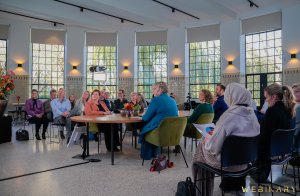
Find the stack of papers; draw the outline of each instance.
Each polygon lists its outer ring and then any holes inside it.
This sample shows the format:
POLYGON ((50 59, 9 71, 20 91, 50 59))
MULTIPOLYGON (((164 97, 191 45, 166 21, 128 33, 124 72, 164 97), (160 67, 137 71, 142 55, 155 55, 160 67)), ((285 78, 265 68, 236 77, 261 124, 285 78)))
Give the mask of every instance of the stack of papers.
POLYGON ((201 133, 203 137, 208 138, 212 137, 213 131, 215 127, 215 124, 214 123, 206 124, 194 124, 193 122, 193 124, 197 130, 201 133))

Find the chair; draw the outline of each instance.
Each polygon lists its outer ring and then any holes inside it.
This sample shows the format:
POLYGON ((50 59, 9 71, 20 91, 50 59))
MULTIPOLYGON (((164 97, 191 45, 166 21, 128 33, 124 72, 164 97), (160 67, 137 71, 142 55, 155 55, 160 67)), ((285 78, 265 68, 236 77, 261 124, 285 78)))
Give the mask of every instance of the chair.
MULTIPOLYGON (((181 137, 183 136, 183 132, 186 126, 187 121, 186 117, 169 117, 164 119, 161 123, 158 128, 157 128, 145 135, 145 141, 146 141, 156 146, 161 147, 168 147, 168 160, 170 160, 169 151, 169 147, 172 146, 179 146, 181 152, 187 167, 188 167, 186 160, 181 147, 180 144, 181 137)), ((143 161, 142 165, 144 163, 144 159, 143 161)))
MULTIPOLYGON (((186 149, 186 137, 192 138, 191 151, 192 153, 193 149, 193 143, 195 140, 195 145, 197 148, 197 142, 202 136, 193 125, 194 124, 189 123, 186 127, 183 136, 184 134, 184 146, 186 149)), ((196 124, 207 124, 212 123, 214 117, 214 113, 204 113, 200 115, 195 123, 196 124)))
MULTIPOLYGON (((299 170, 300 166, 300 128, 299 128, 295 130, 294 140, 294 144, 293 151, 292 159, 289 163, 293 166, 297 168, 297 173, 296 177, 298 178, 299 188, 300 191, 300 174, 299 170)), ((287 170, 287 165, 289 164, 286 164, 286 169, 284 170, 287 170)))
POLYGON ((57 123, 56 123, 53 121, 48 122, 50 123, 50 132, 49 137, 50 137, 49 141, 50 145, 52 143, 60 143, 60 138, 59 131, 58 127, 63 126, 65 126, 65 124, 57 123), (56 126, 57 128, 57 133, 58 141, 53 140, 54 137, 55 139, 54 130, 54 126, 56 126))
MULTIPOLYGON (((89 123, 89 132, 91 132, 95 134, 98 133, 99 134, 98 139, 98 153, 99 155, 99 150, 101 142, 101 132, 100 132, 96 123, 89 123)), ((89 138, 89 136, 86 137, 89 138)))
MULTIPOLYGON (((287 129, 289 130, 278 129, 272 133, 271 139, 270 150, 271 165, 283 165, 287 163, 294 157, 292 157, 293 151, 293 141, 295 130, 296 129, 287 129)), ((273 183, 272 174, 272 166, 271 168, 270 175, 271 183, 271 187, 273 190, 273 184, 280 187, 284 187, 281 185, 273 183)), ((295 167, 292 165, 293 169, 294 185, 295 188, 296 186, 295 167)), ((273 196, 273 191, 272 194, 273 196)), ((296 196, 296 191, 295 194, 296 196)))
MULTIPOLYGON (((226 138, 222 147, 221 154, 221 165, 220 169, 212 167, 205 163, 199 162, 195 162, 192 167, 196 167, 204 169, 217 175, 216 177, 220 176, 223 181, 223 177, 230 177, 234 178, 247 176, 249 174, 253 172, 258 169, 251 164, 256 160, 257 156, 258 146, 258 136, 252 137, 243 137, 231 135, 226 138), (241 171, 234 172, 224 171, 223 168, 227 167, 239 165, 243 165, 244 164, 248 164, 247 168, 241 171)), ((196 189, 196 182, 204 180, 206 179, 196 179, 196 174, 194 180, 196 189)), ((222 188, 222 195, 226 194, 225 193, 222 188)), ((202 196, 202 194, 199 189, 198 190, 202 196)))

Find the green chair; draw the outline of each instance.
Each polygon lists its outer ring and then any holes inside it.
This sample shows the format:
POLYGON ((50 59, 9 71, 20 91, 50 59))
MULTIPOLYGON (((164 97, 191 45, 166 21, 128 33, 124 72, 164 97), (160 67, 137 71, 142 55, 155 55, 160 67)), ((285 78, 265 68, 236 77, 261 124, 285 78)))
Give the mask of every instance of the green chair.
MULTIPOLYGON (((192 138, 191 152, 192 150, 193 152, 193 143, 195 140, 195 145, 197 148, 197 142, 202 136, 197 130, 192 123, 188 123, 186 127, 183 136, 184 134, 184 146, 186 149, 186 139, 187 137, 192 138)), ((195 123, 196 124, 207 124, 212 123, 214 117, 214 113, 204 113, 200 115, 195 123)))
MULTIPOLYGON (((146 141, 156 146, 161 147, 168 147, 168 160, 170 160, 169 149, 170 146, 179 146, 181 152, 187 167, 188 167, 185 157, 182 150, 180 146, 180 141, 187 123, 187 118, 185 117, 166 117, 161 123, 158 128, 157 128, 145 135, 145 141, 146 141)), ((143 162, 144 164, 144 159, 143 162)))

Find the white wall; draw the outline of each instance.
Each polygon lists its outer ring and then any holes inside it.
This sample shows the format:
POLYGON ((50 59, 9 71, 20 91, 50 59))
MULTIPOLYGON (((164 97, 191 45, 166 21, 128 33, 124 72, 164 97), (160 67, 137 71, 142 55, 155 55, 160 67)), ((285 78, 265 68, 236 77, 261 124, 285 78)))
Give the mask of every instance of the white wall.
POLYGON ((133 77, 134 73, 134 62, 135 64, 134 56, 135 36, 135 31, 131 29, 123 29, 118 32, 118 68, 119 76, 124 77, 133 77), (124 70, 124 66, 128 66, 128 71, 124 70))
POLYGON ((185 71, 185 53, 186 33, 186 29, 182 28, 178 28, 174 29, 169 29, 168 32, 167 42, 168 46, 168 70, 169 76, 177 76, 184 75, 185 71), (180 65, 179 66, 179 70, 174 70, 174 65, 176 64, 180 65))
POLYGON ((230 22, 221 23, 220 28, 220 32, 221 52, 221 72, 224 73, 236 73, 240 71, 240 24, 240 20, 236 19, 237 20, 228 21, 230 22), (228 61, 233 61, 233 63, 234 67, 228 67, 228 61))
POLYGON ((299 60, 300 55, 300 4, 299 6, 295 6, 288 8, 282 10, 282 40, 283 46, 282 44, 283 56, 283 66, 294 67, 298 67, 300 66, 299 61, 294 62, 290 62, 291 53, 297 53, 297 57, 299 60))
POLYGON ((86 63, 84 59, 85 36, 85 32, 84 29, 77 27, 69 27, 67 31, 66 48, 66 54, 67 62, 65 67, 67 75, 76 76, 82 74, 82 76, 85 72, 85 69, 86 63), (74 71, 72 71, 73 66, 77 66, 77 68, 78 72, 74 71))
POLYGON ((30 27, 28 23, 25 23, 21 21, 5 21, 10 23, 8 42, 7 44, 8 48, 7 61, 7 66, 9 70, 14 70, 17 66, 18 62, 19 63, 23 64, 23 68, 27 71, 26 72, 20 73, 18 73, 24 75, 29 69, 29 65, 30 43, 30 27))

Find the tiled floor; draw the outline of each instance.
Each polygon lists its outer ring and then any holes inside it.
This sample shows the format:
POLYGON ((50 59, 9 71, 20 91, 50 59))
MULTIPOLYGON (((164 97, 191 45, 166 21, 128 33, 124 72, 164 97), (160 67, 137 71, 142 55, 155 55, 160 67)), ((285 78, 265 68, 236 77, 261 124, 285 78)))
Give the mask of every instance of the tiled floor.
MULTIPOLYGON (((0 196, 15 195, 30 195, 37 196, 44 195, 59 196, 64 195, 68 196, 87 195, 106 195, 110 196, 119 195, 155 195, 159 196, 163 195, 175 195, 178 182, 192 175, 191 168, 186 168, 184 161, 181 155, 175 157, 172 153, 171 158, 175 164, 174 168, 163 170, 160 174, 156 172, 149 172, 150 165, 150 161, 146 161, 143 167, 139 157, 139 149, 134 149, 131 145, 131 138, 130 133, 125 138, 123 152, 115 153, 115 165, 112 166, 110 160, 110 153, 106 152, 104 143, 102 143, 99 156, 97 153, 97 143, 91 140, 90 144, 91 154, 102 160, 101 162, 89 163, 46 172, 0 181, 0 196)), ((73 159, 72 156, 79 154, 81 150, 80 146, 66 147, 65 139, 61 144, 48 144, 48 140, 42 141, 31 140, 22 142, 15 140, 15 132, 19 127, 13 127, 13 138, 11 143, 5 143, 0 145, 0 179, 46 170, 78 163, 83 163, 83 160, 73 159)), ((219 187, 220 180, 218 177, 215 181, 215 186, 214 195, 218 196, 221 195, 219 187)), ((192 155, 189 147, 184 151, 190 167, 191 167, 192 155)), ((279 179, 287 185, 293 186, 292 179, 287 177, 283 177, 279 179)), ((280 175, 281 167, 274 167, 274 172, 275 178, 280 175)), ((248 188, 252 185, 252 181, 247 177, 247 184, 248 188)), ((243 195, 249 196, 258 194, 249 192, 243 195)), ((31 126, 26 128, 31 135, 31 126)), ((236 195, 234 192, 227 195, 236 195)), ((274 195, 283 195, 276 192, 274 195)), ((272 195, 267 193, 261 195, 272 195)))

